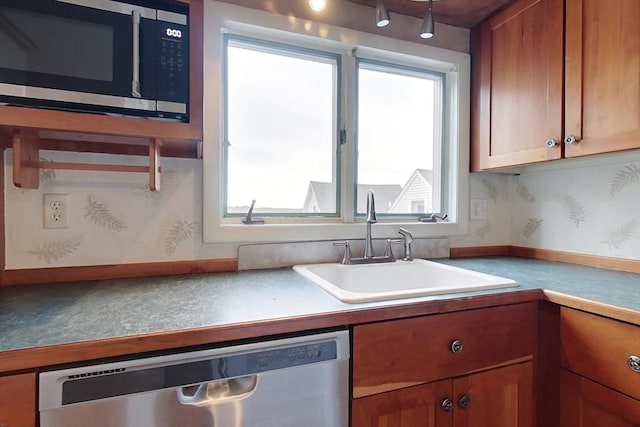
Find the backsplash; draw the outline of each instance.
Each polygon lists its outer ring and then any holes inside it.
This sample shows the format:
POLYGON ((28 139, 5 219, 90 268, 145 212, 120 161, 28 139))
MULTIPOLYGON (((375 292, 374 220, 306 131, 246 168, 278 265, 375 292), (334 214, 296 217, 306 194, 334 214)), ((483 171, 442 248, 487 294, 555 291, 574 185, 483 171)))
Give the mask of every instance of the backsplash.
MULTIPOLYGON (((36 190, 15 188, 12 181, 12 150, 7 150, 5 165, 6 269, 17 269, 95 265, 237 257, 236 246, 202 244, 201 228, 202 214, 201 202, 202 186, 201 161, 169 158, 162 158, 161 192, 150 192, 148 186, 148 175, 140 173, 95 172, 45 169, 40 171, 40 188, 36 190), (44 193, 68 193, 70 197, 68 213, 70 227, 66 229, 43 229, 42 199, 44 193)), ((70 153, 42 151, 41 158, 51 161, 144 165, 148 158, 97 154, 70 153)))
MULTIPOLYGON (((148 191, 148 176, 144 174, 53 170, 41 170, 39 190, 17 189, 12 182, 11 150, 6 150, 5 159, 6 269, 20 269, 223 258, 238 257, 238 244, 203 244, 202 239, 202 173, 200 160, 163 158, 161 192, 148 191), (43 229, 42 200, 44 193, 70 193, 69 229, 43 229)), ((513 245, 629 259, 640 259, 640 247, 637 243, 640 230, 640 161, 618 160, 602 166, 577 167, 541 172, 526 172, 518 176, 489 173, 470 174, 470 199, 485 199, 487 203, 487 219, 470 221, 468 235, 449 238, 451 247, 513 245)), ((44 152, 41 157, 52 161, 131 164, 144 165, 148 159, 100 154, 44 152)), ((240 253, 254 253, 256 249, 248 250, 246 246, 240 253)))
POLYGON ((535 173, 527 173, 510 178, 511 220, 510 243, 514 245, 601 256, 630 259, 640 259, 640 246, 638 242, 640 225, 640 162, 628 162, 623 158, 609 164, 535 173))

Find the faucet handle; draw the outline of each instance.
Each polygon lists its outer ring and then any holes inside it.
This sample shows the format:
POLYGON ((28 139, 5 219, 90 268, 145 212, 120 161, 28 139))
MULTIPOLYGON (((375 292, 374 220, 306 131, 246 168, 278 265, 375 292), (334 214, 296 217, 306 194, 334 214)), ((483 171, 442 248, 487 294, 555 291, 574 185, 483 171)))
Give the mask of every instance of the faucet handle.
POLYGON ((387 239, 386 242, 386 248, 384 254, 385 257, 394 258, 395 260, 392 249, 392 244, 403 244, 405 240, 398 238, 396 239, 387 239))
POLYGON ((351 256, 350 243, 347 239, 346 241, 333 242, 334 247, 335 246, 343 246, 345 247, 344 251, 343 258, 340 263, 346 265, 351 264, 351 256))

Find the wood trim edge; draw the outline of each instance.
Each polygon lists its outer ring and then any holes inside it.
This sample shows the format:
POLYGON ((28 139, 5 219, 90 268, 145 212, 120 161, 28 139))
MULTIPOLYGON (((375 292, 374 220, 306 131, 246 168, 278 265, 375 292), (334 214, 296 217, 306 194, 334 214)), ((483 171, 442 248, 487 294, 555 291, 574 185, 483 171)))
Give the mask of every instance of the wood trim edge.
POLYGON ((509 246, 509 255, 514 256, 547 260, 588 266, 630 272, 640 273, 640 261, 637 260, 598 256, 551 250, 516 246, 509 246))
POLYGON ((535 248, 507 245, 498 245, 494 246, 463 247, 455 248, 450 248, 450 258, 480 257, 487 256, 513 256, 546 260, 551 261, 568 263, 629 272, 640 273, 640 260, 609 257, 575 253, 535 248))
POLYGON ((470 247, 450 248, 450 257, 453 258, 478 257, 487 256, 506 256, 510 254, 510 246, 506 245, 500 246, 488 246, 470 247))
POLYGON ((0 279, 0 285, 18 285, 52 283, 86 280, 99 280, 119 278, 127 278, 153 276, 161 276, 200 273, 230 272, 237 271, 239 261, 235 258, 227 258, 225 259, 208 259, 170 262, 160 262, 125 264, 48 268, 9 270, 2 271, 0 279))

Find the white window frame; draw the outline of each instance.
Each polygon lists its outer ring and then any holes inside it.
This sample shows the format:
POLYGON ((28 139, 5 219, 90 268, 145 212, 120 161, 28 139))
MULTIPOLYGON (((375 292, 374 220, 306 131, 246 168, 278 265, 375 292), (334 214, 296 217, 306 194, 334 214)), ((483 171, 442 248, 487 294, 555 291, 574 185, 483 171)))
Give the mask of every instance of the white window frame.
POLYGON ((421 223, 414 218, 389 217, 379 221, 373 228, 374 237, 391 237, 396 235, 399 227, 407 228, 417 238, 463 235, 468 231, 469 200, 468 194, 470 75, 470 58, 468 54, 442 49, 272 13, 206 0, 204 10, 204 126, 203 161, 203 240, 212 243, 244 243, 360 239, 364 237, 364 218, 355 216, 350 201, 354 198, 355 180, 355 128, 356 118, 355 104, 342 105, 342 119, 347 131, 347 144, 342 146, 340 173, 341 215, 336 218, 266 218, 264 225, 243 225, 240 218, 223 218, 222 176, 224 115, 223 110, 223 35, 226 31, 245 36, 343 53, 342 82, 344 90, 354 91, 356 55, 364 58, 414 67, 427 67, 444 73, 446 77, 446 89, 443 156, 446 160, 443 177, 447 194, 442 196, 449 206, 443 207, 448 216, 447 222, 421 223))

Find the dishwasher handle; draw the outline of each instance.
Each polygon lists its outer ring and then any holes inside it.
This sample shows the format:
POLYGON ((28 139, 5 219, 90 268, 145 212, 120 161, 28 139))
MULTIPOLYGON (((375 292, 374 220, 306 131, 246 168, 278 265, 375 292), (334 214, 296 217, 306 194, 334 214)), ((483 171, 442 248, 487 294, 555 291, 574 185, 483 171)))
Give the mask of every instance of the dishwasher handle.
POLYGON ((205 406, 215 404, 225 400, 237 400, 245 398, 251 395, 257 387, 258 379, 258 375, 252 375, 237 378, 221 380, 190 386, 181 387, 177 389, 177 398, 180 403, 184 405, 199 406, 205 406))

